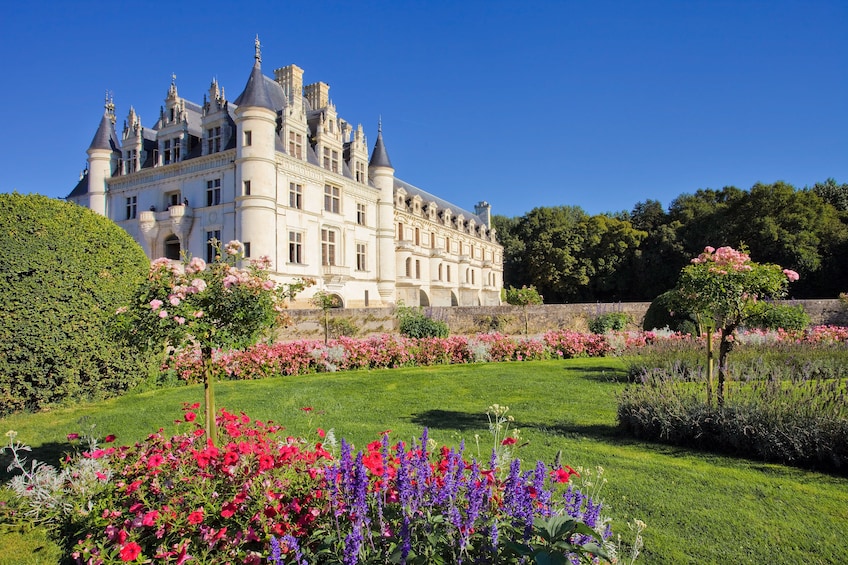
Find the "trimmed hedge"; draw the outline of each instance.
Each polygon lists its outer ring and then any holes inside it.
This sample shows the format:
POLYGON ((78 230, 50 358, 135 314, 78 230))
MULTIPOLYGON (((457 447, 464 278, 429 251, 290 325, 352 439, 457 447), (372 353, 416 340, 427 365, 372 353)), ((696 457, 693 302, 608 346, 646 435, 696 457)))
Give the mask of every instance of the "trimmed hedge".
POLYGON ((64 401, 111 396, 127 389, 147 374, 141 355, 117 343, 110 334, 110 324, 117 308, 127 302, 150 265, 143 251, 130 235, 110 220, 78 205, 41 196, 0 193, 0 300, 4 310, 0 320, 0 416, 23 409, 33 410, 64 401))

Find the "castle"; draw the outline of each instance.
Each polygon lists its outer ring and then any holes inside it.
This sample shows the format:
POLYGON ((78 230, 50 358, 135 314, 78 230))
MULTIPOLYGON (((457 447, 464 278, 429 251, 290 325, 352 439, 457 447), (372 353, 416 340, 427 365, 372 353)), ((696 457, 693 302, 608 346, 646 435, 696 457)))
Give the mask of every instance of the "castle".
POLYGON ((481 201, 471 213, 397 178, 384 144, 381 124, 370 158, 362 125, 355 128, 339 117, 325 82, 303 85, 303 70, 294 64, 274 70, 274 80, 262 74, 260 45, 257 37, 254 64, 242 93, 231 102, 215 79, 200 105, 179 96, 174 78, 153 129, 142 127, 140 116, 131 107, 119 138, 115 126, 114 102, 107 96, 105 111, 88 151, 87 169, 66 199, 105 215, 127 230, 152 258, 164 256, 175 260, 186 254, 212 260, 211 239, 242 241, 248 258, 270 257, 272 275, 281 282, 310 277, 318 283, 303 294, 299 305, 307 307, 309 295, 320 290, 334 294, 345 307, 387 306, 402 301, 405 305, 446 306, 498 305, 503 281, 503 252, 491 223, 491 206, 481 201))

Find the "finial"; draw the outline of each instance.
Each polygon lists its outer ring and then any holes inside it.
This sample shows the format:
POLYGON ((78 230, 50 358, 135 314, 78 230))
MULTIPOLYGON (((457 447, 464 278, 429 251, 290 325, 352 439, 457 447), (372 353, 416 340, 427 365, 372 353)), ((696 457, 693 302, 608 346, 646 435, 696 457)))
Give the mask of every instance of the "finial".
POLYGON ((110 118, 113 125, 116 121, 115 112, 114 114, 115 106, 113 100, 113 93, 107 90, 105 97, 105 102, 104 106, 107 114, 110 118))
POLYGON ((381 114, 378 118, 378 134, 381 134, 382 132, 382 119, 381 114))
POLYGON ((255 40, 255 58, 257 63, 261 63, 261 50, 260 41, 257 33, 255 40))
POLYGON ((172 77, 172 85, 174 85, 175 87, 176 79, 176 74, 172 72, 171 79, 172 77))

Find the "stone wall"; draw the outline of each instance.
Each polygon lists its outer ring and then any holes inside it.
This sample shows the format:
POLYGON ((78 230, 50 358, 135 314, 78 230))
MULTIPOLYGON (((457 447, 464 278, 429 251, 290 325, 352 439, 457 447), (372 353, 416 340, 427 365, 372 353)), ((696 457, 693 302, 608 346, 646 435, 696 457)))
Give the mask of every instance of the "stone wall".
MULTIPOLYGON (((526 318, 529 335, 540 334, 552 329, 569 329, 588 332, 588 322, 599 315, 610 312, 624 312, 630 314, 633 321, 630 329, 640 329, 642 320, 650 302, 626 303, 555 304, 526 307, 526 318)), ((525 311, 520 307, 504 305, 500 306, 460 307, 435 307, 424 309, 430 316, 448 324, 452 334, 471 335, 482 332, 495 331, 513 335, 523 334, 525 330, 525 311)), ((330 318, 337 323, 349 324, 358 329, 358 336, 396 332, 397 325, 394 308, 347 308, 330 311, 330 318)), ((281 339, 323 339, 323 314, 321 310, 290 310, 295 325, 282 331, 280 335, 281 339)), ((848 325, 848 311, 839 300, 794 300, 790 304, 802 304, 811 318, 813 324, 848 325)))

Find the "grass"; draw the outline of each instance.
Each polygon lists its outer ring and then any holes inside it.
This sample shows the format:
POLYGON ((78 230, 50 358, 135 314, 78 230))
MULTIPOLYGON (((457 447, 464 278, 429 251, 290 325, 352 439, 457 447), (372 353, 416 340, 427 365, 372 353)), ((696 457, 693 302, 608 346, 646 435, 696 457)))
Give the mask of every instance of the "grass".
MULTIPOLYGON (((587 467, 602 465, 609 481, 601 492, 614 518, 614 531, 627 534, 627 521, 637 517, 648 523, 642 564, 828 564, 843 563, 848 547, 848 479, 784 467, 637 441, 618 434, 616 427, 616 395, 623 389, 626 363, 618 358, 466 365, 309 375, 254 381, 224 382, 216 384, 217 405, 264 420, 272 419, 285 425, 292 435, 315 437, 315 427, 334 428, 337 435, 362 446, 390 428, 394 439, 417 437, 425 425, 439 443, 456 444, 464 438, 469 455, 476 455, 475 434, 481 437, 481 456, 487 457, 490 448, 485 411, 490 404, 508 405, 526 445, 516 454, 525 461, 552 460, 560 450, 564 464, 587 467)), ((86 415, 101 436, 114 432, 120 443, 133 443, 162 426, 171 432, 181 415, 181 403, 202 400, 202 387, 192 386, 124 396, 119 399, 0 419, 0 432, 15 428, 20 439, 34 445, 36 458, 56 460, 68 447, 65 434, 80 430, 79 419, 86 415)), ((9 555, 22 536, 0 533, 0 556, 9 555)), ((4 561, 0 563, 53 563, 48 556, 42 561, 4 561)))

